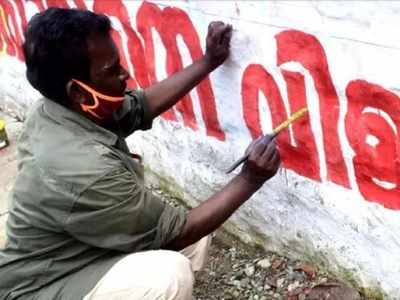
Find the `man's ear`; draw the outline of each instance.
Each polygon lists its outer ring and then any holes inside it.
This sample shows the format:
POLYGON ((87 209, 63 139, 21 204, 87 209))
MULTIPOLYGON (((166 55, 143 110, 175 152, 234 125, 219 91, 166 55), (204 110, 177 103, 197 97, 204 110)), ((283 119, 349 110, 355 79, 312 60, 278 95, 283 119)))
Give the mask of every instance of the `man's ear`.
POLYGON ((85 103, 85 102, 87 98, 84 92, 73 80, 69 80, 66 85, 66 91, 69 98, 72 102, 76 104, 80 104, 85 103))

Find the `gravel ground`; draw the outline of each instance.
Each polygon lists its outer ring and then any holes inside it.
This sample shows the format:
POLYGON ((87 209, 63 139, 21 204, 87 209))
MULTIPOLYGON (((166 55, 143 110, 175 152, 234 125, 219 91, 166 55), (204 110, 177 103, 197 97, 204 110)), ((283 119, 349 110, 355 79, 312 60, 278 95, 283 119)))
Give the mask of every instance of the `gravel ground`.
POLYGON ((257 250, 248 250, 244 245, 230 245, 222 241, 220 237, 223 233, 219 233, 214 240, 210 253, 210 259, 205 269, 196 275, 195 296, 197 300, 222 299, 239 299, 258 300, 281 299, 295 300, 316 299, 359 300, 363 299, 358 292, 320 272, 314 266, 300 261, 292 260, 274 253, 257 250))
MULTIPOLYGON (((193 299, 200 300, 226 300, 230 299, 247 300, 268 300, 272 299, 297 300, 372 300, 363 297, 355 290, 321 272, 316 267, 309 263, 293 260, 275 253, 265 251, 261 249, 255 249, 241 243, 220 230, 216 232, 210 251, 210 257, 205 269, 197 273, 193 299)), ((156 188, 151 187, 153 191, 174 206, 180 205, 178 200, 170 197, 156 188)))

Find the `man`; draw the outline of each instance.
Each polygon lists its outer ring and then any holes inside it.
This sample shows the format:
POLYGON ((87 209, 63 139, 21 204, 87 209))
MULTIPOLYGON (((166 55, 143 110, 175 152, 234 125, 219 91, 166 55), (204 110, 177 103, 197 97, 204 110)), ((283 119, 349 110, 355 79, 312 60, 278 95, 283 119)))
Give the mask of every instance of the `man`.
POLYGON ((139 160, 130 154, 124 139, 137 129, 150 129, 153 119, 172 106, 228 57, 232 27, 221 22, 211 22, 208 31, 205 55, 188 67, 165 80, 143 90, 126 91, 127 72, 120 64, 118 51, 110 36, 110 22, 107 17, 87 11, 51 8, 32 17, 26 29, 24 49, 28 81, 46 97, 31 109, 19 141, 19 172, 11 197, 10 211, 7 224, 8 242, 4 251, 0 252, 0 299, 191 299, 193 280, 192 269, 199 269, 204 262, 209 241, 207 236, 216 229, 267 180, 275 174, 280 164, 280 158, 274 143, 265 138, 259 139, 249 147, 250 158, 238 174, 220 191, 189 212, 174 208, 160 201, 144 187, 142 170, 139 160))

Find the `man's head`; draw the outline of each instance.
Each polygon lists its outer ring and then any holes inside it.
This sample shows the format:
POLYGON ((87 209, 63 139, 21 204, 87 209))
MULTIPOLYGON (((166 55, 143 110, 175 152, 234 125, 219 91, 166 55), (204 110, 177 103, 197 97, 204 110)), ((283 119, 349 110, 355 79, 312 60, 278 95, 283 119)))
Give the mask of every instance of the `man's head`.
MULTIPOLYGON (((94 97, 72 79, 83 83, 101 93, 110 96, 121 97, 126 87, 126 81, 129 75, 120 65, 118 51, 110 35, 111 26, 110 21, 106 16, 97 14, 87 11, 72 9, 50 8, 41 13, 35 15, 30 21, 25 32, 25 42, 23 46, 27 68, 27 77, 30 83, 46 97, 52 100, 75 110, 82 110, 81 104, 92 105, 94 97)), ((105 107, 106 112, 101 112, 104 116, 108 117, 110 113, 110 107, 105 107)))

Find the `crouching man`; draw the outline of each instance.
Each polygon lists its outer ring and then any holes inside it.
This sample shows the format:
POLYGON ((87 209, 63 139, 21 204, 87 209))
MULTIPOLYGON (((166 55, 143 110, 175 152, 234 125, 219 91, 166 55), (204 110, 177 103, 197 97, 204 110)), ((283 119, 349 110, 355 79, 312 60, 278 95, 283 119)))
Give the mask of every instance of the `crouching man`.
POLYGON ((188 67, 164 80, 143 90, 126 90, 129 74, 120 64, 119 54, 110 34, 110 21, 106 16, 79 10, 51 8, 34 16, 26 27, 24 48, 28 81, 45 97, 34 105, 26 121, 18 145, 19 171, 11 196, 7 227, 8 241, 5 249, 0 252, 0 299, 83 299, 87 300, 114 299, 192 299, 193 271, 201 268, 206 258, 209 241, 208 235, 216 229, 267 180, 275 174, 280 164, 280 157, 273 141, 263 138, 253 142, 249 149, 250 157, 239 173, 222 190, 189 211, 172 207, 161 201, 144 187, 142 168, 136 156, 130 154, 124 139, 136 130, 150 129, 153 119, 171 107, 228 57, 232 27, 221 22, 214 22, 209 25, 205 55, 188 67))

